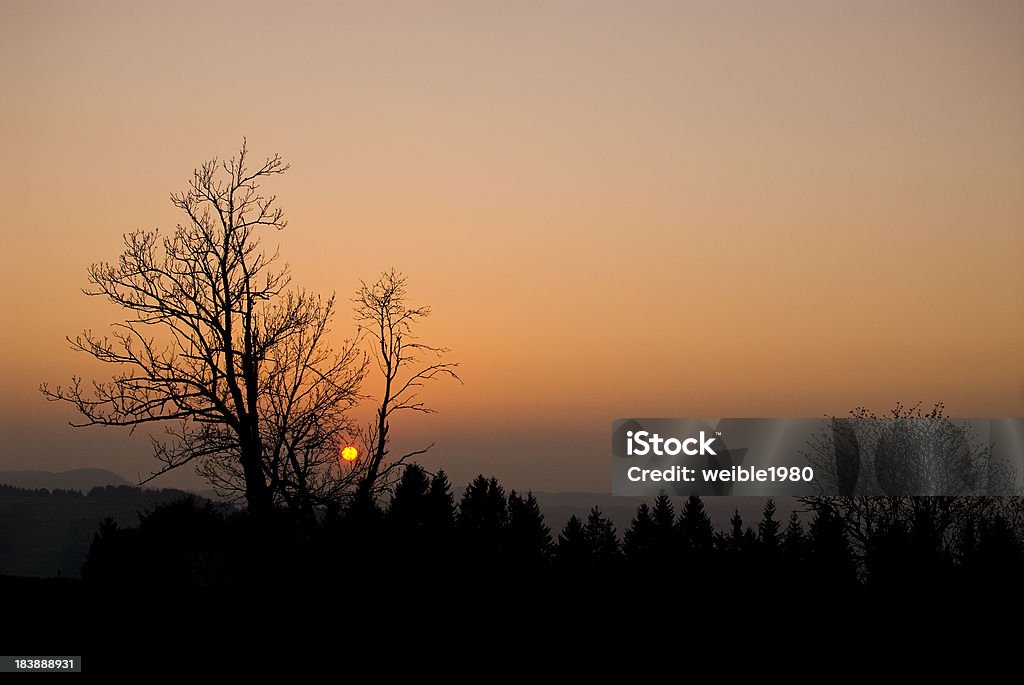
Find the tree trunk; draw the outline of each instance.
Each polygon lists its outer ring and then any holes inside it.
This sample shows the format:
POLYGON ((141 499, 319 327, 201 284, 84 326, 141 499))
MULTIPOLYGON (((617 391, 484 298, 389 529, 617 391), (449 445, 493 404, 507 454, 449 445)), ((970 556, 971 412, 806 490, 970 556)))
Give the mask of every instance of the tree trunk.
POLYGON ((267 485, 262 463, 262 445, 258 435, 254 436, 247 436, 242 445, 241 462, 245 479, 245 494, 249 512, 257 516, 267 515, 273 508, 273 502, 271 492, 267 485))

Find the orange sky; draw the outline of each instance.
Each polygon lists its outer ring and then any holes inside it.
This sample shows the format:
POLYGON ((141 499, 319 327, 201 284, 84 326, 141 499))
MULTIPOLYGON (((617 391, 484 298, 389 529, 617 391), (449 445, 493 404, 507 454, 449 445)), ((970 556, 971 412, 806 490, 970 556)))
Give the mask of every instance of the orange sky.
MULTIPOLYGON (((882 411, 897 402, 943 401, 954 416, 1020 416, 1024 409, 1024 4, 1018 2, 278 3, 0 2, 0 178, 5 266, 0 275, 4 354, 0 360, 0 469, 106 467, 132 478, 153 468, 145 440, 98 429, 71 432, 66 408, 45 403, 37 384, 107 373, 68 350, 63 336, 116 321, 119 312, 80 294, 89 262, 115 259, 123 231, 172 226, 179 219, 167 199, 207 157, 231 155, 245 135, 255 157, 280 152, 293 168, 272 185, 291 225, 275 238, 302 286, 350 297, 360 282, 392 265, 409 275, 412 298, 435 309, 424 337, 453 348, 466 384, 435 385, 428 396, 440 414, 395 423, 399 446, 438 442, 426 464, 445 467, 458 485, 479 471, 499 476, 509 487, 555 490, 609 490, 609 422, 619 416, 818 416, 866 405, 882 411)), ((353 332, 346 310, 335 325, 340 338, 353 332)), ((195 484, 185 473, 166 477, 166 485, 195 484)))

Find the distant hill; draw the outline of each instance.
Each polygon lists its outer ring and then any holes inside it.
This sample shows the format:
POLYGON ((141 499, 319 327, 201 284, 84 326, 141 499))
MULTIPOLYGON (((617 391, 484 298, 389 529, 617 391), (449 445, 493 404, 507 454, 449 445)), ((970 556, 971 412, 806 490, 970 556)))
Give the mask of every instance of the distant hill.
POLYGON ((14 471, 0 471, 0 483, 26 489, 69 490, 78 490, 84 494, 96 487, 133 485, 117 474, 106 470, 94 468, 84 468, 58 472, 36 470, 14 471))

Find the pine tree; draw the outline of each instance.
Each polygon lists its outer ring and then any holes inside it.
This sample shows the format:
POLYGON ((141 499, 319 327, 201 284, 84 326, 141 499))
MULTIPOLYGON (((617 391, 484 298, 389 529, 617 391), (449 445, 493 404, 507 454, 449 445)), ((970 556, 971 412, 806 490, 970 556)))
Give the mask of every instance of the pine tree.
POLYGON ((546 524, 538 502, 530 491, 524 500, 514 489, 508 496, 508 521, 506 531, 506 550, 514 561, 532 564, 547 559, 551 548, 550 530, 546 524))
POLYGON ((437 474, 432 477, 425 502, 424 519, 425 525, 429 528, 436 531, 446 531, 450 529, 454 521, 455 515, 455 508, 454 499, 449 481, 444 471, 440 469, 437 474))
POLYGON ((653 524, 653 543, 652 550, 660 563, 671 564, 678 562, 681 555, 681 550, 675 527, 675 517, 672 502, 665 492, 661 491, 655 500, 651 516, 653 524))
POLYGON ((787 558, 794 563, 800 563, 804 558, 806 542, 805 534, 797 512, 795 510, 791 512, 788 524, 783 537, 783 549, 787 558))
POLYGON ((603 515, 599 507, 595 506, 590 512, 586 525, 583 530, 585 542, 598 569, 606 570, 617 561, 621 555, 619 542, 617 538, 615 528, 611 521, 603 515))
POLYGON ((717 536, 718 546, 721 551, 727 554, 736 555, 743 554, 751 551, 756 544, 756 536, 750 527, 744 529, 743 520, 738 508, 734 508, 734 514, 730 519, 730 528, 728 534, 717 536))
POLYGON ((404 470, 401 478, 395 488, 394 493, 386 514, 386 519, 392 524, 406 530, 424 527, 427 499, 430 483, 424 470, 417 464, 409 464, 404 470))
POLYGON ((638 507, 629 527, 625 532, 623 548, 627 559, 635 563, 646 563, 650 558, 654 535, 654 525, 649 507, 646 502, 642 502, 638 507))
POLYGON ((779 536, 780 522, 775 518, 776 508, 773 498, 769 498, 764 505, 762 519, 758 525, 758 530, 761 547, 767 554, 774 555, 778 550, 780 541, 779 536))
POLYGON ((728 555, 731 549, 731 537, 720 531, 716 531, 714 535, 714 550, 721 555, 728 555))
POLYGON ((856 567, 843 521, 830 507, 821 507, 816 510, 815 515, 810 524, 808 537, 813 568, 816 574, 816 579, 825 590, 841 595, 845 592, 849 592, 856 583, 856 567))
POLYGON ((568 575, 573 576, 589 568, 591 564, 591 555, 583 524, 577 516, 572 515, 559 535, 555 555, 556 565, 568 575))
POLYGON ((493 515, 497 522, 496 528, 500 528, 507 524, 508 517, 507 506, 507 502, 504 489, 496 478, 493 477, 488 480, 487 499, 487 508, 493 515))
POLYGON ((503 489, 494 478, 489 479, 479 474, 467 487, 460 502, 457 521, 458 528, 468 545, 477 549, 496 551, 499 546, 507 519, 507 503, 503 489))
POLYGON ((655 527, 660 534, 668 536, 673 527, 674 519, 674 509, 670 499, 664 491, 661 491, 655 500, 654 506, 652 512, 652 519, 655 527))
POLYGON ((743 521, 738 508, 735 508, 733 517, 730 520, 731 531, 730 536, 730 546, 733 552, 741 550, 743 538, 743 521))
POLYGON ((715 533, 713 524, 705 509, 702 499, 695 495, 690 495, 682 508, 677 525, 682 543, 690 558, 694 560, 706 560, 713 550, 715 533))

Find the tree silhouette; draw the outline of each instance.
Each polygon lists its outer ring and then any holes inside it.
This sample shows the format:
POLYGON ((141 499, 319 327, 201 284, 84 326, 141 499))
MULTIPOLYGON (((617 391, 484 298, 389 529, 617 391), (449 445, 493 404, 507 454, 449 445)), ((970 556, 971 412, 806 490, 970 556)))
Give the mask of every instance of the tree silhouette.
POLYGON ((123 584, 130 581, 133 574, 133 559, 125 553, 122 538, 128 533, 120 529, 113 517, 106 517, 100 524, 99 530, 95 533, 82 569, 82 579, 107 585, 123 584))
POLYGON ((621 552, 614 525, 608 518, 604 516, 599 507, 594 506, 589 513, 587 521, 583 529, 583 536, 587 547, 594 561, 600 568, 609 569, 618 563, 621 557, 621 552))
MULTIPOLYGON (((448 482, 443 472, 431 477, 418 463, 407 464, 394 488, 393 495, 384 517, 385 526, 374 532, 377 538, 367 542, 366 549, 387 567, 381 572, 390 576, 398 569, 415 565, 421 582, 434 582, 444 573, 448 558, 452 552, 453 501, 448 482)), ((365 500, 356 499, 351 502, 352 508, 360 508, 366 504, 365 500)))
POLYGON ((791 512, 789 519, 783 538, 783 550, 788 561, 793 564, 797 564, 803 561, 805 554, 806 540, 804 530, 797 513, 795 510, 791 512))
POLYGON ((987 603, 1009 609, 1024 603, 1019 592, 1009 595, 1002 590, 1007 587, 1017 587, 1024 571, 1024 537, 1019 520, 1015 529, 1006 516, 998 513, 990 517, 982 518, 978 524, 977 546, 966 560, 965 566, 971 583, 967 587, 976 588, 980 585, 983 589, 982 594, 987 603))
POLYGON ((654 536, 654 526, 649 505, 643 501, 639 506, 624 535, 623 550, 627 558, 634 564, 644 564, 649 562, 651 558, 654 536))
POLYGON ((880 416, 862 407, 853 410, 849 419, 831 419, 827 427, 812 437, 805 455, 815 471, 816 481, 823 494, 847 496, 912 496, 1009 495, 1019 494, 1015 471, 1011 465, 995 458, 992 445, 982 444, 967 424, 958 424, 944 414, 943 404, 937 404, 927 413, 918 405, 908 408, 898 403, 888 414, 880 416))
POLYGON ((426 528, 439 532, 446 532, 450 530, 454 522, 455 516, 455 510, 454 499, 449 481, 446 474, 443 470, 439 470, 431 479, 424 510, 426 528))
POLYGON ((508 521, 505 533, 506 553, 523 565, 534 566, 548 559, 552 544, 550 530, 544 521, 538 502, 530 491, 525 499, 512 490, 507 499, 508 511, 508 521))
POLYGON ((221 491, 244 494, 250 512, 267 512, 276 500, 308 511, 312 503, 334 496, 345 483, 337 463, 338 449, 351 425, 345 414, 356 400, 366 364, 354 345, 346 341, 336 353, 328 339, 335 300, 289 288, 292 279, 287 265, 277 266, 278 253, 263 250, 261 232, 285 229, 286 222, 274 196, 261 194, 261 183, 289 169, 277 154, 251 169, 244 141, 238 155, 221 164, 215 158, 196 169, 187 189, 171 195, 171 202, 186 218, 169 236, 154 230, 136 230, 124 236, 124 250, 115 262, 89 266, 87 295, 102 297, 128 312, 107 338, 88 331, 69 341, 72 347, 118 369, 111 380, 85 386, 78 376, 68 386, 40 387, 46 398, 71 403, 84 419, 79 425, 137 426, 158 422, 166 425, 166 436, 153 439, 154 453, 163 465, 153 476, 192 462, 221 491))
POLYGON ((752 549, 756 539, 751 528, 744 530, 742 517, 737 507, 733 515, 730 519, 730 531, 728 536, 721 538, 721 544, 724 551, 733 554, 742 554, 747 553, 752 549))
POLYGON ((706 560, 713 553, 714 543, 714 526, 704 506, 702 499, 696 495, 690 495, 681 510, 677 525, 681 542, 687 555, 691 560, 698 561, 706 560))
POLYGON ((403 471, 402 475, 396 486, 386 514, 386 519, 391 523, 405 529, 415 529, 423 526, 427 518, 431 483, 422 467, 417 464, 409 464, 403 471))
POLYGON ((662 490, 655 499, 654 505, 652 509, 652 519, 655 527, 659 535, 667 539, 671 536, 675 517, 674 512, 674 508, 670 499, 666 493, 662 490))
POLYGON ((820 593, 833 593, 838 596, 843 596, 852 591, 857 581, 857 569, 854 557, 851 551, 843 520, 832 510, 825 507, 817 510, 810 524, 808 534, 811 570, 814 574, 814 580, 820 593))
POLYGON ((406 460, 429 450, 433 445, 407 453, 384 466, 390 443, 390 420, 396 413, 404 411, 434 413, 418 396, 419 389, 427 382, 445 377, 461 380, 455 370, 459 364, 440 361, 449 349, 420 343, 413 332, 414 327, 430 314, 430 307, 414 307, 409 304, 405 276, 392 269, 385 272, 371 285, 363 282, 354 299, 356 319, 362 332, 370 336, 373 343, 373 354, 384 383, 374 422, 365 429, 364 442, 369 456, 359 484, 359 496, 366 498, 378 488, 378 479, 386 483, 391 472, 406 460))
POLYGON ((673 564, 678 563, 681 557, 681 550, 676 530, 674 508, 670 499, 665 492, 661 491, 655 499, 654 505, 651 510, 652 530, 652 553, 659 564, 673 564))
POLYGON ((584 529, 584 525, 576 515, 572 515, 559 534, 555 552, 555 563, 569 578, 573 577, 580 573, 589 571, 592 561, 591 549, 584 529))
POLYGON ((503 488, 495 478, 488 479, 481 474, 476 477, 466 488, 460 501, 458 514, 456 522, 464 543, 477 551, 494 554, 499 549, 508 516, 507 500, 503 488))
POLYGON ((762 550, 770 554, 774 554, 779 547, 780 542, 779 537, 780 522, 775 518, 776 508, 773 498, 769 498, 764 505, 762 519, 758 525, 758 535, 762 550))
POLYGON ((762 565, 759 572, 767 582, 785 590, 779 597, 780 601, 775 603, 776 607, 792 611, 798 608, 810 608, 822 598, 814 596, 806 596, 802 589, 808 582, 808 559, 806 535, 798 513, 795 509, 790 514, 786 527, 781 531, 772 511, 772 521, 776 523, 776 544, 773 548, 768 541, 771 537, 767 527, 761 537, 760 546, 762 565))
POLYGON ((178 500, 157 505, 153 510, 139 513, 139 528, 120 528, 110 517, 104 521, 94 539, 83 568, 83 578, 123 592, 127 590, 150 592, 157 589, 172 588, 177 592, 194 592, 223 583, 231 574, 222 543, 226 520, 210 501, 203 501, 193 495, 178 500))
POLYGON ((766 501, 756 535, 736 511, 723 531, 716 533, 699 497, 688 497, 675 521, 675 538, 685 550, 680 565, 663 565, 654 541, 671 502, 641 503, 626 534, 626 557, 620 556, 613 526, 595 506, 585 520, 572 515, 560 533, 550 568, 546 561, 551 539, 535 497, 504 491, 496 479, 479 476, 468 485, 459 507, 456 535, 434 535, 431 520, 451 521, 451 490, 443 473, 429 478, 419 466, 408 466, 382 519, 350 499, 345 515, 316 522, 285 515, 270 518, 271 525, 258 525, 246 514, 225 514, 195 500, 180 502, 141 516, 137 530, 104 523, 90 548, 84 585, 100 597, 159 592, 179 603, 193 597, 243 597, 257 587, 300 587, 315 573, 327 587, 343 586, 359 573, 387 592, 321 593, 314 602, 281 604, 276 621, 334 619, 343 611, 412 611, 418 620, 435 619, 432 603, 441 599, 470 608, 474 633, 502 623, 504 614, 480 618, 474 615, 495 602, 544 615, 583 615, 609 600, 632 602, 632 579, 671 578, 674 585, 692 589, 683 598, 686 608, 713 616, 753 610, 808 615, 822 608, 847 611, 870 606, 952 610, 976 605, 1005 607, 1021 602, 1012 591, 1024 570, 1024 506, 1015 500, 964 508, 953 507, 943 498, 893 498, 867 528, 859 561, 854 537, 839 505, 817 507, 807 533, 795 510, 782 532, 773 500, 766 501), (416 583, 409 583, 409 569, 415 569, 416 583))
MULTIPOLYGON (((954 554, 957 543, 966 527, 1001 516, 1024 522, 1024 500, 1017 497, 896 497, 856 496, 852 497, 800 497, 800 501, 814 512, 824 511, 842 523, 852 556, 861 567, 878 563, 870 558, 874 555, 900 551, 896 536, 913 533, 913 541, 921 552, 928 548, 954 554), (890 544, 880 545, 883 540, 894 541, 890 544)), ((906 544, 912 542, 908 536, 906 544)))

